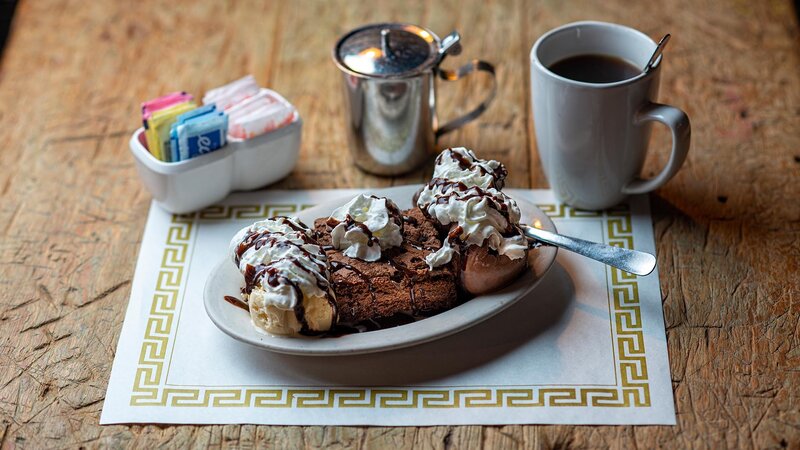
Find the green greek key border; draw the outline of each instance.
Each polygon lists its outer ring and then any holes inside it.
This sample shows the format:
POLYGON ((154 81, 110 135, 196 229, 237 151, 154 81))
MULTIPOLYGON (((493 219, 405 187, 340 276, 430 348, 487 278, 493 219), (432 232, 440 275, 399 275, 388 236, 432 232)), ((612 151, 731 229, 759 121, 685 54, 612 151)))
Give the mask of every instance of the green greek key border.
MULTIPOLYGON (((612 387, 552 386, 543 387, 430 389, 426 388, 372 388, 354 389, 242 387, 173 387, 165 385, 168 350, 173 329, 177 321, 179 296, 186 269, 191 238, 199 220, 261 219, 283 214, 291 214, 313 205, 278 204, 214 206, 192 215, 172 215, 147 321, 132 390, 130 405, 135 406, 298 408, 480 408, 517 407, 647 407, 651 405, 637 277, 614 268, 608 268, 610 273, 612 332, 617 358, 618 384, 612 387)), ((606 235, 609 244, 625 248, 634 248, 631 214, 627 205, 603 212, 580 211, 564 205, 540 204, 540 208, 553 219, 582 218, 602 219, 606 226, 606 235)))

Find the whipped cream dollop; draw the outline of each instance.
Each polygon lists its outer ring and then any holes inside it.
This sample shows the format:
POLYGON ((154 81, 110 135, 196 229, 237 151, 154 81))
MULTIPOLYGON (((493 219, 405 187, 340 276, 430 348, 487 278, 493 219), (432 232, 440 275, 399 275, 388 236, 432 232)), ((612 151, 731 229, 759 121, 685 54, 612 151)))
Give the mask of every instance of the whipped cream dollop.
POLYGON ((233 261, 245 277, 245 285, 242 292, 249 306, 252 322, 258 330, 282 335, 313 334, 329 330, 336 321, 336 311, 335 296, 329 282, 330 275, 325 252, 317 243, 311 230, 296 218, 286 217, 276 217, 257 222, 239 231, 231 241, 229 250, 233 261))
POLYGON ((326 224, 331 227, 332 246, 340 250, 346 256, 372 262, 381 259, 382 250, 402 245, 403 239, 403 222, 401 212, 394 202, 387 198, 360 194, 344 205, 334 210, 326 224))
POLYGON ((519 230, 520 211, 516 202, 501 191, 508 171, 499 161, 479 159, 471 150, 462 147, 444 150, 437 158, 432 179, 421 191, 416 204, 425 214, 444 226, 451 225, 451 229, 441 248, 425 258, 431 269, 449 263, 459 248, 459 243, 480 246, 487 245, 499 254, 514 259, 524 258, 529 245, 519 230))

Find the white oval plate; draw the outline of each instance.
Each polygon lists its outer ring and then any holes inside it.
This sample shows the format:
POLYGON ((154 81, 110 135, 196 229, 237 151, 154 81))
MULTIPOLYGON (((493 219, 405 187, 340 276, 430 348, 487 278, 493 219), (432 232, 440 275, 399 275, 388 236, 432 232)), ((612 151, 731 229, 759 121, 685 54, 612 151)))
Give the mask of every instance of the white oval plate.
MULTIPOLYGON (((246 311, 233 306, 224 300, 225 295, 241 297, 240 289, 244 282, 243 277, 227 255, 211 272, 204 289, 204 304, 208 315, 218 328, 235 339, 275 352, 300 355, 349 355, 385 351, 419 344, 442 338, 470 327, 493 316, 513 304, 532 290, 551 267, 556 257, 557 247, 543 246, 531 251, 529 255, 529 269, 506 288, 490 294, 476 297, 461 305, 439 314, 413 323, 386 329, 337 337, 287 337, 270 335, 257 331, 252 324, 246 311)), ((402 210, 412 207, 412 196, 420 187, 415 185, 373 190, 372 194, 391 198, 402 210)), ((523 200, 516 199, 521 210, 523 223, 534 224, 538 220, 543 229, 556 232, 555 226, 548 216, 534 205, 523 200)), ((333 201, 302 211, 296 215, 310 227, 316 218, 328 216, 336 207, 347 202, 351 198, 344 198, 339 201, 333 201)))

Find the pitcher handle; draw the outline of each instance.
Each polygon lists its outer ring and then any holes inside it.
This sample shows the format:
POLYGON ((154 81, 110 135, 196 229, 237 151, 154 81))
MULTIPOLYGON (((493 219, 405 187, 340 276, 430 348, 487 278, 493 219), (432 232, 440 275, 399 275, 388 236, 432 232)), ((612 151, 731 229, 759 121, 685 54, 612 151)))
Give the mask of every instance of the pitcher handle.
POLYGON ((454 71, 440 68, 438 70, 440 78, 446 81, 456 81, 476 71, 482 71, 487 72, 491 75, 492 85, 488 95, 476 108, 464 115, 452 120, 437 128, 435 132, 435 136, 437 140, 441 136, 458 128, 470 122, 480 116, 489 106, 496 95, 497 85, 494 66, 487 62, 475 59, 454 71))

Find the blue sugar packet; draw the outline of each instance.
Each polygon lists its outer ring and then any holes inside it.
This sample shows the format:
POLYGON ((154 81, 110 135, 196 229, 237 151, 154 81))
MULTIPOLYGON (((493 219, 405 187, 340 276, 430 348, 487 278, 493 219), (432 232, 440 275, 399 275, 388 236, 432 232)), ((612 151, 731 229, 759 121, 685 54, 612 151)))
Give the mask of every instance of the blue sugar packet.
POLYGON ((178 126, 182 125, 189 120, 198 118, 212 113, 216 111, 215 105, 207 105, 189 111, 178 116, 170 129, 170 155, 173 162, 181 161, 180 152, 180 148, 178 136, 178 126))
POLYGON ((176 119, 176 124, 182 124, 189 120, 205 115, 210 114, 216 111, 216 105, 205 105, 179 115, 176 119))
POLYGON ((182 114, 177 117, 170 129, 170 151, 171 161, 176 162, 181 161, 178 140, 177 127, 188 120, 212 113, 216 110, 215 105, 209 105, 197 108, 182 114))
POLYGON ((219 111, 195 120, 191 120, 177 127, 179 150, 181 160, 188 159, 217 150, 226 144, 226 137, 228 125, 228 115, 221 111, 219 111))
POLYGON ((228 116, 223 112, 217 110, 215 105, 207 105, 180 115, 170 131, 171 148, 173 161, 183 161, 218 149, 226 144, 226 137, 228 125, 228 116))

